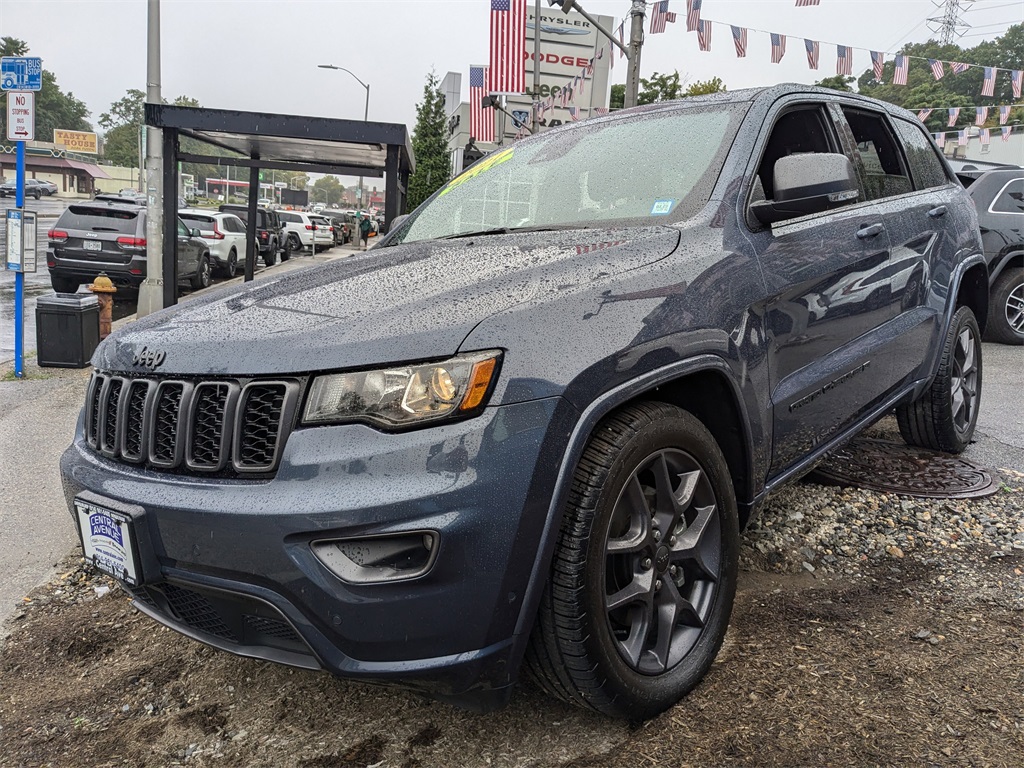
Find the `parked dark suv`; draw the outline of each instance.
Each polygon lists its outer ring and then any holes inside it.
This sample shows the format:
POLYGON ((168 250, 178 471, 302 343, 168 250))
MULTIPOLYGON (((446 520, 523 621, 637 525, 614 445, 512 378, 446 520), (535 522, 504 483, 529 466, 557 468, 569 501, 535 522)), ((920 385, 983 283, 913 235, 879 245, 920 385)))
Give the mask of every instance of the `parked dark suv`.
POLYGON ((67 498, 89 559, 118 578, 141 611, 185 634, 222 649, 346 676, 399 684, 481 710, 505 702, 525 660, 541 685, 559 698, 613 715, 639 720, 669 707, 701 680, 723 642, 736 588, 739 532, 771 491, 805 472, 863 428, 895 409, 907 441, 957 453, 972 439, 981 391, 980 320, 986 317, 987 277, 974 208, 921 124, 908 111, 851 94, 791 85, 650 105, 564 126, 517 142, 480 160, 401 221, 371 252, 208 297, 128 325, 100 344, 76 437, 60 462, 67 498))
POLYGON ((1024 168, 987 171, 971 184, 968 191, 976 205, 985 255, 988 262, 990 289, 990 302, 986 338, 1006 344, 1024 345, 1024 168))
MULTIPOLYGON (((272 266, 275 262, 280 251, 282 261, 289 260, 290 252, 284 245, 281 233, 282 226, 276 212, 265 208, 257 208, 256 235, 256 241, 259 247, 259 253, 266 267, 272 266)), ((248 206, 239 204, 223 204, 217 209, 221 212, 228 212, 237 216, 244 222, 248 222, 248 206)))
MULTIPOLYGON (((71 204, 48 232, 47 263, 52 286, 56 292, 75 292, 80 284, 90 282, 102 271, 120 288, 136 290, 146 277, 146 208, 127 201, 106 201, 101 200, 71 204)), ((178 279, 189 281, 193 289, 208 287, 211 281, 211 268, 208 248, 198 237, 198 231, 189 230, 180 219, 176 221, 178 240, 178 279)))

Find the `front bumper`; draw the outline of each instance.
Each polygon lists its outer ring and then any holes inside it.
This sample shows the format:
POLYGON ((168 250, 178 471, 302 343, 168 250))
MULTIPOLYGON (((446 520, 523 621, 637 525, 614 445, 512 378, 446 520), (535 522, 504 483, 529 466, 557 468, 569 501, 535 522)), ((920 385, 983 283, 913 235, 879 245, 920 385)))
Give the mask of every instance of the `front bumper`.
POLYGON ((138 523, 141 560, 151 563, 143 586, 130 589, 142 611, 189 636, 233 653, 329 671, 340 676, 395 683, 479 709, 490 708, 515 680, 526 637, 515 634, 542 535, 562 453, 577 414, 565 400, 552 398, 486 409, 477 419, 411 432, 387 435, 360 424, 302 429, 291 433, 275 478, 259 481, 162 474, 107 460, 85 445, 81 432, 60 459, 68 505, 82 491, 145 509, 138 523), (437 532, 440 545, 431 570, 415 580, 349 585, 333 574, 312 552, 311 541, 424 530, 437 532))

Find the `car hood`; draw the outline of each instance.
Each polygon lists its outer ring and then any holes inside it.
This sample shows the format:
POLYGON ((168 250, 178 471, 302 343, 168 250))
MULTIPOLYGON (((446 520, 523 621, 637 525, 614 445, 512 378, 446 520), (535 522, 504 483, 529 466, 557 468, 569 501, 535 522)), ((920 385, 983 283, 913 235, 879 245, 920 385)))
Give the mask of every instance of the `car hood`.
POLYGON ((471 330, 484 319, 520 303, 566 291, 590 289, 619 275, 670 255, 679 242, 679 231, 665 226, 613 230, 599 229, 515 233, 418 242, 387 247, 251 284, 214 291, 132 323, 111 335, 96 351, 92 363, 100 370, 146 371, 133 361, 145 349, 154 355, 162 353, 161 374, 279 375, 445 357, 454 354, 471 330))

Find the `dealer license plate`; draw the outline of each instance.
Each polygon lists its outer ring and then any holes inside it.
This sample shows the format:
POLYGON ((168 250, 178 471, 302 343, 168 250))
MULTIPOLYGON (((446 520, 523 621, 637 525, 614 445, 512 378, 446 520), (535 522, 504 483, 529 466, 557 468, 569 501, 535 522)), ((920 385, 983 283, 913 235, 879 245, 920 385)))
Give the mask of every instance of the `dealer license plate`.
POLYGON ((83 242, 83 249, 90 251, 102 251, 102 243, 98 241, 91 241, 87 240, 83 242))
POLYGON ((100 570, 131 585, 138 585, 140 570, 135 559, 135 552, 130 519, 128 515, 103 508, 76 498, 75 505, 83 546, 85 558, 90 561, 100 570))

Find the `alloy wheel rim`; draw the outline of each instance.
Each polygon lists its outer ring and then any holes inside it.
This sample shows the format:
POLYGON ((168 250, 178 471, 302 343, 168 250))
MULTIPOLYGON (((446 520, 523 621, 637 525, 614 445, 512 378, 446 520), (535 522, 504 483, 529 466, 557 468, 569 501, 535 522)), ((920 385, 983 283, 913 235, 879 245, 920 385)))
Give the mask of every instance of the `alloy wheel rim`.
POLYGON ((1024 281, 1013 289, 1007 297, 1004 309, 1006 320, 1011 329, 1018 335, 1024 335, 1024 281))
POLYGON ((953 358, 953 369, 951 385, 951 401, 954 426, 959 434, 966 434, 975 419, 978 377, 977 344, 971 328, 963 328, 957 337, 953 358))
POLYGON ((692 456, 678 449, 666 449, 650 455, 631 474, 615 502, 605 538, 604 587, 604 612, 611 637, 621 658, 633 671, 649 675, 665 674, 693 649, 710 617, 721 575, 721 529, 716 498, 706 473, 692 456))

